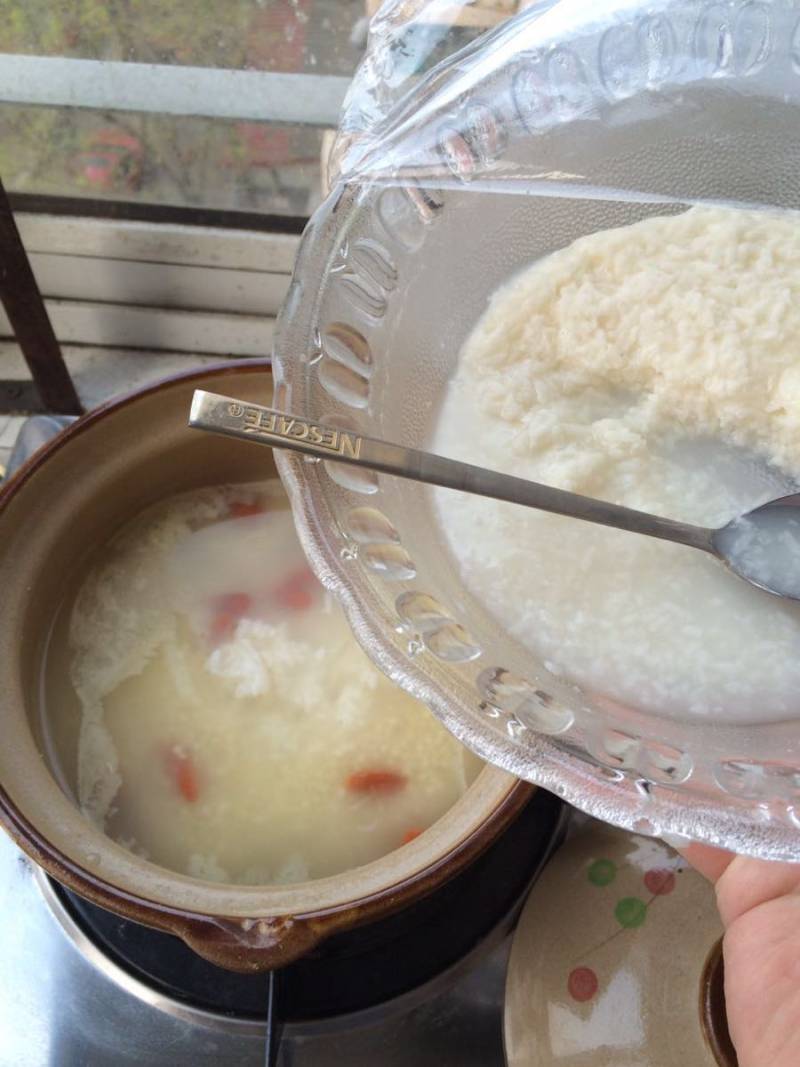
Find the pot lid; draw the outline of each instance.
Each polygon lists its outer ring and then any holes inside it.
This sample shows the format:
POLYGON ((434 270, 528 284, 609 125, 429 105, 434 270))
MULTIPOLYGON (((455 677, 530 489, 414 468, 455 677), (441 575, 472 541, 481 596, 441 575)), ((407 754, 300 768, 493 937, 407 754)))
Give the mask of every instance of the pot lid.
POLYGON ((509 963, 505 1015, 507 1067, 654 1067, 735 1067, 736 1059, 725 1024, 720 943, 722 931, 712 886, 663 842, 622 832, 591 822, 561 848, 531 892, 516 930, 509 963))

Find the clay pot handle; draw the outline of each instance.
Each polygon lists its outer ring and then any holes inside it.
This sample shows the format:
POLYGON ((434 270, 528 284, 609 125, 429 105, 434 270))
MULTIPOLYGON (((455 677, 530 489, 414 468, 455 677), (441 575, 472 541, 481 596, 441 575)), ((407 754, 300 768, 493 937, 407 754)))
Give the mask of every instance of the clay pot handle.
POLYGON ((162 927, 181 939, 198 955, 209 962, 225 969, 245 974, 265 972, 280 968, 307 954, 319 943, 323 935, 308 921, 291 917, 257 918, 204 918, 170 915, 161 918, 162 927))

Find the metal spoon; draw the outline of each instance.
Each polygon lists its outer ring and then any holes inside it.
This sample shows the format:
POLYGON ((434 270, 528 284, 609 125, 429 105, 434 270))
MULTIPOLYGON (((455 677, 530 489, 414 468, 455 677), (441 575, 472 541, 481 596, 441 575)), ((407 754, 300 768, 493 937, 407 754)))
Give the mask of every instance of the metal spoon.
POLYGON ((492 498, 682 544, 709 553, 727 565, 735 574, 757 587, 780 597, 800 600, 800 493, 767 502, 718 529, 704 528, 624 507, 402 446, 367 437, 254 404, 198 390, 194 394, 189 421, 191 427, 377 471, 420 482, 492 498))

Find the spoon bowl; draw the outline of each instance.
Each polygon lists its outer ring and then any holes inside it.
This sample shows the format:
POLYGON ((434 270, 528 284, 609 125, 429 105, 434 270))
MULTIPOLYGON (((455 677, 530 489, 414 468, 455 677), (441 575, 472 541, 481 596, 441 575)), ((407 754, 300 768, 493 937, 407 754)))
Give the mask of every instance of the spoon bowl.
POLYGON ((800 600, 800 494, 791 494, 768 502, 734 519, 713 533, 711 539, 712 550, 736 575, 762 590, 786 599, 800 600))

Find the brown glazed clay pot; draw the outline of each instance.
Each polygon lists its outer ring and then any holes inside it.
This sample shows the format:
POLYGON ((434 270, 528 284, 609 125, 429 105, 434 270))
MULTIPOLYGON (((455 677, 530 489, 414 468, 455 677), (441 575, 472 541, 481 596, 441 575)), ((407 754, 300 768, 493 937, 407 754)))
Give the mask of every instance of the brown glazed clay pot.
MULTIPOLYGON (((73 797, 56 780, 46 756, 41 719, 40 680, 48 636, 57 609, 87 554, 134 514, 164 496, 208 484, 269 478, 275 474, 269 450, 188 430, 187 419, 193 389, 207 388, 266 404, 271 400, 272 382, 268 365, 248 362, 207 369, 155 385, 89 413, 34 456, 0 492, 0 612, 0 820, 19 846, 55 879, 91 901, 122 916, 177 935, 204 958, 242 973, 274 968, 305 955, 327 937, 381 919, 430 894, 481 854, 505 829, 530 798, 535 788, 487 765, 453 808, 414 842, 363 867, 317 881, 288 886, 239 886, 201 882, 156 866, 119 846, 84 819, 73 797)), ((77 736, 77 723, 60 723, 60 730, 77 736)))

